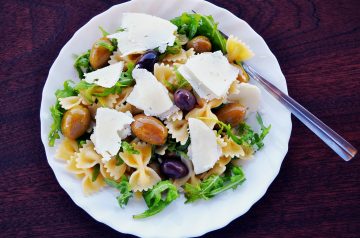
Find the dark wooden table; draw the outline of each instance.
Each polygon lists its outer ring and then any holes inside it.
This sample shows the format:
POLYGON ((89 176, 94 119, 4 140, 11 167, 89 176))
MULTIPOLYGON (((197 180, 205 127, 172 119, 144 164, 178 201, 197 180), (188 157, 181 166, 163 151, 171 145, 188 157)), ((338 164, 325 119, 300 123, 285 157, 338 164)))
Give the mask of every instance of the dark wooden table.
MULTIPOLYGON (((62 47, 78 29, 94 16, 121 1, 109 0, 64 1, 56 0, 0 0, 0 31, 2 35, 0 46, 0 128, 0 237, 56 236, 61 237, 127 237, 96 221, 74 204, 57 182, 47 162, 40 138, 40 127, 39 112, 42 90, 50 67, 62 47)), ((288 82, 289 93, 331 127, 346 138, 358 148, 360 147, 360 0, 338 1, 293 0, 269 1, 244 1, 240 0, 226 1, 217 0, 212 2, 231 11, 249 23, 266 41, 278 59, 288 82)), ((293 128, 289 150, 279 175, 270 187, 266 195, 252 207, 249 212, 223 229, 208 233, 205 237, 360 237, 360 157, 345 163, 297 120, 293 118, 293 128)))

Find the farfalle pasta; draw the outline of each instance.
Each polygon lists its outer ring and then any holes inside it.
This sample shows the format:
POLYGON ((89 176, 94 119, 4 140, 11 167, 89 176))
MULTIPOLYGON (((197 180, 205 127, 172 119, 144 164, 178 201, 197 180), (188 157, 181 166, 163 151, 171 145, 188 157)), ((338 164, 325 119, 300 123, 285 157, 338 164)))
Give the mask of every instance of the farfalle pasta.
POLYGON ((225 190, 236 187, 245 181, 245 176, 241 168, 253 154, 264 146, 263 140, 271 128, 264 125, 260 115, 255 115, 260 126, 260 131, 256 132, 245 121, 256 112, 260 103, 260 91, 256 86, 249 83, 249 78, 242 66, 242 61, 247 60, 254 55, 247 45, 232 35, 228 40, 217 30, 217 25, 211 17, 193 13, 186 13, 169 21, 153 16, 137 13, 125 13, 120 17, 122 21, 117 31, 110 34, 100 27, 103 36, 94 43, 92 48, 76 58, 74 66, 80 80, 77 84, 70 80, 64 82, 64 87, 55 92, 57 102, 49 109, 54 120, 49 135, 49 146, 55 146, 57 138, 62 140, 58 143, 55 157, 64 164, 64 169, 79 179, 79 184, 85 195, 90 195, 107 186, 115 188, 121 193, 117 197, 118 203, 123 209, 133 197, 144 198, 149 209, 143 213, 134 216, 135 220, 157 214, 178 197, 180 193, 184 194, 187 203, 200 199, 208 199, 225 190), (161 36, 156 36, 153 27, 158 27, 162 32, 161 36), (143 27, 136 27, 140 19, 143 27))
POLYGON ((171 136, 174 139, 182 145, 186 144, 187 141, 189 137, 188 128, 188 124, 187 120, 176 120, 174 121, 169 120, 165 121, 165 122, 167 129, 168 127, 168 132, 171 136))
POLYGON ((253 57, 255 55, 254 54, 246 44, 240 40, 235 37, 231 35, 226 41, 227 57, 230 62, 244 61, 249 59, 253 57))
POLYGON ((236 157, 245 156, 245 152, 242 146, 233 141, 233 140, 226 135, 223 137, 224 143, 221 148, 222 152, 222 155, 225 157, 232 158, 236 157))
POLYGON ((161 180, 158 174, 151 168, 147 166, 151 158, 152 150, 152 146, 145 143, 138 143, 133 145, 135 150, 139 151, 139 154, 134 154, 126 152, 121 152, 119 156, 123 159, 127 166, 137 169, 132 174, 129 179, 129 183, 133 191, 145 191, 152 187, 161 180))
POLYGON ((213 129, 216 123, 217 117, 212 111, 211 109, 217 107, 221 105, 222 101, 221 99, 216 99, 209 102, 205 102, 202 107, 198 108, 195 108, 188 113, 185 118, 187 119, 192 118, 200 118, 209 128, 213 129))

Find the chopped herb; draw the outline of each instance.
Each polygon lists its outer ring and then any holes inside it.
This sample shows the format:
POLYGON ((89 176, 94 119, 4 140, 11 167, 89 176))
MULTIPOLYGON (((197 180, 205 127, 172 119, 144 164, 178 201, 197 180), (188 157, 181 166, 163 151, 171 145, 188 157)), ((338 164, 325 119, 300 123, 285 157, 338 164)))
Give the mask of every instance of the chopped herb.
POLYGON ((126 176, 123 175, 120 182, 118 184, 116 181, 106 178, 105 177, 105 182, 110 186, 116 188, 120 193, 119 197, 118 195, 117 197, 118 203, 121 208, 124 208, 128 203, 129 199, 133 196, 133 191, 132 193, 131 187, 126 176))
POLYGON ((96 164, 93 168, 92 177, 92 182, 95 182, 100 172, 100 164, 96 164))
POLYGON ((160 212, 168 206, 168 205, 179 197, 179 194, 175 185, 173 185, 170 181, 166 180, 165 181, 161 181, 157 184, 151 189, 147 191, 143 192, 143 196, 146 203, 148 207, 148 210, 140 214, 136 215, 133 216, 134 219, 140 219, 149 217, 154 215, 160 212))
POLYGON ((138 150, 134 149, 134 147, 129 143, 125 141, 124 140, 121 144, 121 148, 122 148, 124 152, 126 152, 130 154, 140 154, 140 152, 138 150))
POLYGON ((121 27, 117 29, 116 32, 122 32, 126 30, 126 28, 121 28, 121 27))
POLYGON ((190 203, 195 201, 201 199, 207 200, 231 188, 236 189, 238 185, 242 184, 245 180, 245 176, 241 168, 237 166, 228 166, 227 171, 227 175, 223 176, 217 175, 212 175, 206 179, 202 181, 199 185, 192 185, 188 183, 184 186, 185 198, 187 199, 185 203, 190 203))
POLYGON ((105 30, 104 31, 104 27, 103 29, 100 25, 99 28, 102 33, 102 36, 105 37, 108 35, 110 34, 105 30))
POLYGON ((88 50, 88 51, 77 57, 75 60, 74 66, 78 73, 80 79, 84 78, 84 73, 87 73, 93 71, 92 67, 91 67, 89 58, 90 56, 90 50, 88 50))
POLYGON ((112 52, 116 49, 115 48, 113 45, 103 41, 99 41, 95 44, 98 46, 100 46, 107 49, 108 51, 112 52))

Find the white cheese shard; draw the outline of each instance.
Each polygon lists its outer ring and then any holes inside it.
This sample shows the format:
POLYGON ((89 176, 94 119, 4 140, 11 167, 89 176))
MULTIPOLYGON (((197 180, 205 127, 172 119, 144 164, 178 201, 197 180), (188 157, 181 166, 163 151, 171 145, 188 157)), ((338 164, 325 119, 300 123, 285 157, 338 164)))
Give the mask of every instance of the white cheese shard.
POLYGON ((236 102, 241 104, 245 107, 246 107, 248 112, 254 112, 258 111, 261 99, 261 93, 260 89, 256 86, 248 83, 241 83, 237 85, 236 86, 236 93, 230 94, 228 95, 227 100, 229 102, 236 102))
POLYGON ((115 64, 110 65, 106 67, 96 70, 92 72, 84 74, 85 78, 84 80, 89 83, 94 83, 102 87, 106 88, 110 88, 114 86, 119 79, 124 67, 124 62, 122 61, 115 64))
POLYGON ((141 13, 125 13, 122 15, 121 28, 125 30, 114 34, 106 36, 111 39, 117 39, 118 45, 118 49, 122 54, 122 56, 138 53, 142 53, 147 50, 152 49, 158 48, 161 53, 165 52, 167 46, 172 46, 174 43, 176 38, 175 34, 177 27, 169 21, 158 17, 141 13))
POLYGON ((217 143, 217 139, 215 134, 205 123, 198 119, 193 118, 189 118, 189 127, 191 142, 191 148, 188 153, 190 158, 193 162, 195 174, 199 174, 207 171, 213 167, 221 155, 221 149, 217 143))
POLYGON ((121 146, 121 139, 127 134, 129 126, 134 120, 130 113, 125 113, 117 111, 113 109, 105 108, 98 108, 95 119, 96 119, 96 123, 93 134, 91 135, 91 139, 95 146, 96 152, 103 156, 103 161, 110 161, 111 157, 116 155, 119 150, 121 146))
POLYGON ((197 94, 202 98, 207 100, 211 100, 217 98, 221 98, 225 96, 232 82, 236 80, 239 70, 228 62, 227 58, 223 55, 221 51, 217 51, 213 53, 208 52, 196 55, 192 57, 183 65, 178 69, 180 73, 187 79, 197 94))
POLYGON ((127 102, 136 107, 144 111, 147 116, 159 116, 171 110, 174 105, 169 96, 168 91, 155 77, 152 73, 144 69, 135 68, 132 73, 133 78, 137 81, 131 93, 126 99, 127 102))

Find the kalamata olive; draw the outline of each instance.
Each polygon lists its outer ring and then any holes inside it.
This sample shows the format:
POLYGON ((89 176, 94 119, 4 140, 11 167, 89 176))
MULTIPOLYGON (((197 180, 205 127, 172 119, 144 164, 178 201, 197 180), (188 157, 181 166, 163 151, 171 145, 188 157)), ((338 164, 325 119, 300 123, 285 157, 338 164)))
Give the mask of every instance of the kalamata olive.
POLYGON ((177 107, 184 111, 188 111, 192 110, 195 106, 196 102, 196 99, 194 95, 189 91, 185 89, 178 89, 174 94, 174 102, 177 107))
POLYGON ((134 121, 131 125, 131 127, 133 134, 143 141, 153 145, 161 145, 165 144, 168 134, 168 130, 161 121, 154 117, 143 115, 145 114, 139 114, 134 117, 134 121))
POLYGON ((85 133, 88 128, 90 124, 91 118, 89 110, 85 107, 80 105, 77 105, 65 112, 65 113, 62 119, 61 126, 61 130, 64 136, 69 138, 72 139, 76 139, 85 133))
POLYGON ((158 52, 157 52, 153 50, 150 50, 146 52, 139 58, 138 59, 136 65, 137 66, 140 68, 142 68, 148 70, 149 72, 153 72, 154 70, 154 65, 158 60, 158 56, 159 56, 158 52))
POLYGON ((196 53, 209 52, 211 52, 212 48, 212 45, 209 39, 205 36, 197 36, 188 42, 186 46, 187 49, 193 48, 196 53))
POLYGON ((177 159, 169 158, 169 159, 162 160, 164 161, 160 164, 160 169, 161 171, 166 177, 174 179, 178 179, 186 176, 188 173, 189 172, 187 166, 179 159, 181 158, 177 159))
POLYGON ((108 62, 112 53, 106 48, 98 44, 99 42, 103 42, 111 45, 112 43, 108 38, 104 37, 96 41, 92 47, 90 54, 89 60, 91 65, 93 69, 98 69, 104 67, 108 62))
POLYGON ((246 112, 246 108, 240 104, 238 103, 230 103, 228 104, 227 104, 221 108, 215 113, 219 120, 227 124, 229 124, 233 127, 234 127, 240 124, 244 119, 246 112))

